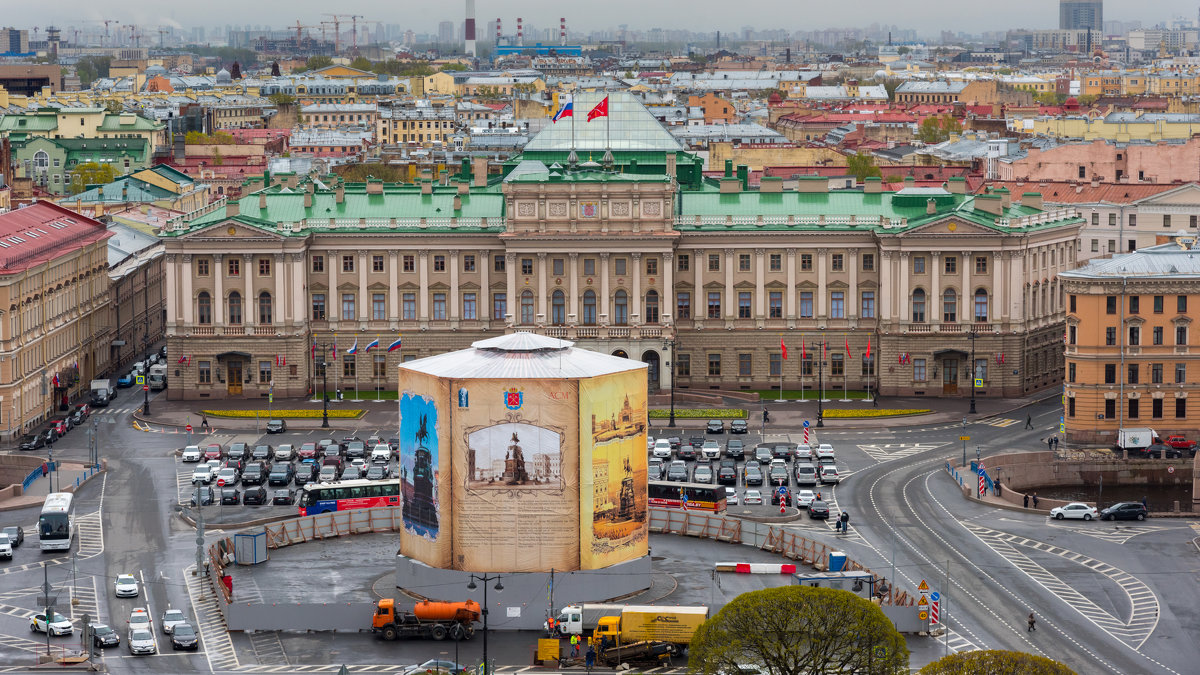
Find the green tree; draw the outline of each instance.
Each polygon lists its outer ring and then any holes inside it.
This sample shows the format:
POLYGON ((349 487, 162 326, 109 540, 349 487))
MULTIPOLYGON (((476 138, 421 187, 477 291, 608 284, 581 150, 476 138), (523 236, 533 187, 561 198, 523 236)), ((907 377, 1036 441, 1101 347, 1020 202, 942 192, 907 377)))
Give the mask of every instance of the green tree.
POLYGON ((868 675, 889 675, 907 673, 909 653, 904 640, 881 610, 871 602, 847 591, 805 586, 787 586, 744 593, 736 598, 700 627, 690 647, 689 670, 698 675, 715 675, 740 671, 743 667, 752 666, 769 675, 800 675, 850 672, 868 675))
POLYGON ((76 73, 79 77, 84 88, 88 88, 95 79, 108 77, 110 72, 111 58, 107 56, 85 56, 80 58, 76 64, 76 73))
POLYGON ((987 650, 955 653, 927 665, 919 671, 919 675, 1076 675, 1074 671, 1062 663, 1043 657, 1022 652, 999 650, 987 650))
POLYGON ((847 159, 848 173, 854 176, 859 183, 864 182, 866 178, 882 176, 879 168, 875 163, 873 155, 861 153, 857 154, 849 155, 847 159))
POLYGON ((358 56, 350 63, 350 67, 356 69, 366 71, 372 71, 373 64, 370 60, 363 56, 358 56))
POLYGON ((88 162, 77 166, 69 175, 69 193, 73 195, 85 191, 89 185, 98 185, 110 183, 116 178, 116 170, 114 166, 108 163, 88 162))
POLYGON ((476 93, 476 97, 483 100, 495 100, 500 98, 500 90, 496 87, 484 85, 477 88, 476 93))
POLYGON ((1077 97, 1078 104, 1082 107, 1090 107, 1099 98, 1098 95, 1092 94, 1087 94, 1085 95, 1081 95, 1077 97))
POLYGON ((292 72, 303 72, 311 70, 316 70, 327 67, 333 64, 333 60, 330 56, 322 55, 314 55, 307 59, 304 67, 295 70, 292 72))
POLYGON ((120 100, 113 99, 105 101, 104 106, 107 113, 114 114, 121 114, 124 110, 124 105, 120 100))
POLYGON ((948 115, 927 117, 919 126, 917 138, 927 144, 939 143, 948 140, 951 134, 961 133, 963 125, 955 118, 948 115))
POLYGON ((224 164, 224 159, 219 150, 215 148, 211 156, 211 161, 212 165, 216 166, 220 166, 224 164))
POLYGON ((281 92, 277 92, 267 97, 272 103, 278 107, 283 107, 293 105, 296 103, 296 98, 292 95, 281 92))
POLYGON ((1065 101, 1067 97, 1063 94, 1048 91, 1039 93, 1034 96, 1035 101, 1043 105, 1055 106, 1062 105, 1065 101))
POLYGON ((441 65, 440 70, 443 72, 458 72, 465 71, 469 68, 464 64, 456 62, 452 62, 441 65))

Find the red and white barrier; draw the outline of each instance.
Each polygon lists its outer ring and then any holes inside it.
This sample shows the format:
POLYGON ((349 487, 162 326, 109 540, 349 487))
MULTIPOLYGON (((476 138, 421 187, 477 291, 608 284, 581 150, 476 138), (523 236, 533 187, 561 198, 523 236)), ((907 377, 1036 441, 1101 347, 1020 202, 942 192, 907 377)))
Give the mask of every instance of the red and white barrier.
POLYGON ((733 572, 741 574, 795 574, 797 570, 796 564, 782 563, 751 563, 719 562, 714 565, 717 572, 733 572))

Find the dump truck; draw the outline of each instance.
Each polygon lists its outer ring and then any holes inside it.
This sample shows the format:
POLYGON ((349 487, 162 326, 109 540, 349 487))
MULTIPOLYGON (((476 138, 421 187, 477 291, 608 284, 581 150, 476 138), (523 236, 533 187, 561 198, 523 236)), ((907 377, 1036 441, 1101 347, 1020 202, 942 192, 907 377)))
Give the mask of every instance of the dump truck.
POLYGON ((470 639, 475 631, 474 625, 481 618, 481 607, 476 601, 452 602, 421 601, 415 604, 412 611, 397 612, 395 600, 386 598, 378 601, 372 624, 372 632, 379 634, 386 640, 393 641, 399 638, 416 638, 442 640, 448 637, 452 639, 470 639))

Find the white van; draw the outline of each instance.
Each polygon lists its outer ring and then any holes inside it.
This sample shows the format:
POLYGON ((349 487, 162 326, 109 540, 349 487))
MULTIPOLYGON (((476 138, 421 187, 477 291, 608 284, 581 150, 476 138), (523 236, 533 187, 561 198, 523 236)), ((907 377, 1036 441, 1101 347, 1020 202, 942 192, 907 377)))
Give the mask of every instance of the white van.
POLYGON ((371 450, 370 460, 372 464, 388 464, 391 460, 391 453, 390 446, 386 444, 378 444, 371 450))

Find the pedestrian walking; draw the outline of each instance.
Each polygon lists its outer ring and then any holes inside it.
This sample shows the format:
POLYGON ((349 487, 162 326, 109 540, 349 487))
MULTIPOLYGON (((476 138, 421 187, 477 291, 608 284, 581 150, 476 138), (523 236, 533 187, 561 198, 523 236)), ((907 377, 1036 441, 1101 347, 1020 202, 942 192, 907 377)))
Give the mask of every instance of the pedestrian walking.
POLYGON ((607 635, 602 635, 600 643, 600 652, 605 652, 608 648, 609 640, 607 635))
POLYGON ((995 494, 998 498, 1002 496, 1002 487, 1001 482, 998 477, 995 482, 995 494))
POLYGON ((1028 616, 1027 621, 1028 626, 1027 628, 1027 632, 1036 632, 1036 622, 1035 615, 1033 611, 1031 611, 1028 616))
POLYGON ((596 656, 596 652, 593 646, 589 646, 587 651, 585 657, 586 668, 590 671, 590 669, 594 667, 595 663, 596 656))
POLYGON ((764 409, 762 413, 762 418, 764 423, 768 423, 770 422, 769 411, 764 409))
POLYGON ((872 399, 872 403, 874 408, 878 408, 878 394, 877 390, 876 390, 871 398, 872 399))
POLYGON ((1047 443, 1048 449, 1049 451, 1053 451, 1054 447, 1054 441, 1053 437, 1047 437, 1046 441, 1047 443))
POLYGON ((202 413, 202 417, 201 428, 206 431, 210 431, 211 429, 210 425, 205 414, 202 413))
POLYGON ((1023 500, 1023 507, 1025 508, 1029 508, 1030 496, 1029 494, 1025 494, 1023 500))
POLYGON ((839 519, 839 523, 840 529, 843 534, 848 534, 848 524, 850 517, 847 511, 843 511, 839 519))
POLYGON ((580 650, 580 640, 579 636, 573 634, 570 639, 570 643, 572 648, 572 657, 578 657, 580 650))
POLYGON ((1053 438, 1053 448, 1056 452, 1059 445, 1059 439, 1056 435, 1053 438))
POLYGON ((1027 415, 1027 419, 1026 424, 1024 428, 1027 429, 1033 429, 1032 421, 1032 417, 1031 413, 1027 415))
POLYGON ((1032 495, 1033 508, 1037 510, 1038 506, 1039 499, 1035 491, 1032 495))
POLYGON ((1141 498, 1141 503, 1144 508, 1148 511, 1148 507, 1147 498, 1146 496, 1143 496, 1142 500, 1141 498))

